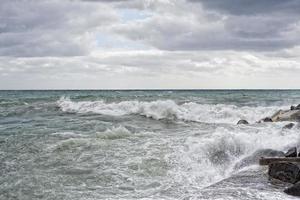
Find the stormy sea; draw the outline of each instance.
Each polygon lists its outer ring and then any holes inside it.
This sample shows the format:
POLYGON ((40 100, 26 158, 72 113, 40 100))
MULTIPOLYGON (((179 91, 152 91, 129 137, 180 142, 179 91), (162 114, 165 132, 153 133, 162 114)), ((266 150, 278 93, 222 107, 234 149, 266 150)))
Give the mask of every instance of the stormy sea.
POLYGON ((300 104, 300 90, 172 90, 86 91, 0 91, 0 200, 53 200, 144 199, 244 199, 294 199, 282 192, 285 186, 280 183, 274 183, 267 177, 267 168, 258 165, 256 161, 242 162, 244 158, 248 157, 258 150, 269 149, 284 151, 300 144, 300 128, 282 129, 289 122, 263 123, 255 123, 261 119, 271 115, 280 109, 288 109, 292 105, 300 104), (246 119, 250 125, 236 125, 239 119, 246 119))

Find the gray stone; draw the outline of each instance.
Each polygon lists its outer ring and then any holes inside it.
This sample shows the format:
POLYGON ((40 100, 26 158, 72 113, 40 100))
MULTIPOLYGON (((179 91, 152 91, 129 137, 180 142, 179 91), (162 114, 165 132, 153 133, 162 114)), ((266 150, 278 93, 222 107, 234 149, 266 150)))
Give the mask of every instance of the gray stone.
POLYGON ((284 190, 285 193, 289 195, 296 196, 300 196, 300 182, 297 182, 297 183, 290 187, 284 190))
POLYGON ((299 121, 300 119, 300 111, 299 109, 296 109, 292 110, 280 110, 275 113, 271 118, 273 122, 284 121, 299 121))
POLYGON ((288 150, 285 154, 285 157, 297 157, 297 149, 298 148, 294 147, 289 149, 288 150))
POLYGON ((263 119, 262 118, 263 122, 273 122, 273 120, 269 117, 267 117, 263 119))
POLYGON ((237 125, 244 124, 244 125, 249 124, 249 122, 245 120, 242 119, 238 121, 237 124, 237 125))
POLYGON ((270 177, 276 179, 280 180, 284 182, 293 183, 293 184, 299 181, 300 168, 299 163, 285 162, 274 162, 269 165, 269 169, 268 173, 270 177))

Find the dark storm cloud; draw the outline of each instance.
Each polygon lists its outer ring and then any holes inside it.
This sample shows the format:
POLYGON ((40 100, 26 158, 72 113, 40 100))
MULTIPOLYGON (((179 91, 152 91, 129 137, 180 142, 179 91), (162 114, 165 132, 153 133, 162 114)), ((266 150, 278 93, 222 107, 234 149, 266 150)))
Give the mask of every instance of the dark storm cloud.
POLYGON ((224 12, 235 15, 246 15, 263 14, 267 14, 271 12, 286 12, 287 14, 294 13, 299 14, 300 10, 300 1, 298 0, 187 0, 191 2, 196 2, 200 3, 205 7, 209 9, 212 9, 224 12))
POLYGON ((206 0, 198 1, 192 0, 162 1, 148 1, 142 5, 136 6, 136 8, 147 8, 152 11, 153 16, 141 22, 131 23, 115 27, 115 31, 133 40, 143 42, 159 49, 176 51, 181 50, 191 51, 198 50, 227 50, 276 51, 281 49, 294 47, 300 45, 300 14, 299 9, 300 1, 290 0, 285 1, 273 0, 264 0, 260 1, 246 0, 206 0))
POLYGON ((39 1, 29 0, 2 0, 0 8, 0 56, 30 57, 55 56, 82 56, 88 54, 98 47, 97 40, 101 40, 100 36, 103 32, 113 38, 117 45, 117 36, 148 47, 171 51, 241 50, 246 51, 275 51, 300 45, 300 16, 299 12, 300 1, 296 0, 187 0, 68 0, 64 1, 52 0, 43 0, 39 1), (141 13, 145 18, 136 15, 141 13), (123 16, 124 20, 120 20, 123 16))

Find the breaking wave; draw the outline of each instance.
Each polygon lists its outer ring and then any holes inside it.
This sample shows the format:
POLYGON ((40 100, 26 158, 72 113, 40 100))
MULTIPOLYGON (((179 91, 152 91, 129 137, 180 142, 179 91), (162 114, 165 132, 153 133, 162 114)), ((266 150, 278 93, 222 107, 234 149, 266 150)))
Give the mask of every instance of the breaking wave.
POLYGON ((281 151, 285 151, 289 148, 294 146, 299 147, 300 143, 299 129, 295 128, 290 130, 282 130, 283 123, 276 124, 272 123, 264 126, 242 128, 237 126, 233 129, 228 127, 226 128, 219 127, 211 134, 204 136, 198 136, 197 134, 187 137, 185 141, 184 147, 178 149, 174 159, 172 159, 178 161, 177 166, 170 174, 182 182, 187 182, 192 185, 196 186, 200 183, 205 186, 211 185, 211 184, 226 178, 239 171, 244 170, 250 167, 258 167, 258 162, 257 158, 254 162, 243 163, 243 159, 253 155, 254 152, 266 149, 271 149, 281 151), (242 166, 237 168, 236 166, 242 166))
POLYGON ((94 113, 113 116, 134 115, 139 115, 158 120, 165 119, 191 121, 209 123, 235 123, 240 119, 245 119, 251 122, 255 122, 264 117, 272 115, 275 112, 283 108, 279 106, 269 106, 267 107, 263 106, 253 107, 245 106, 239 107, 235 105, 221 104, 202 104, 190 102, 179 104, 172 100, 159 100, 147 102, 148 101, 126 101, 106 103, 105 101, 81 101, 77 102, 73 101, 68 98, 62 97, 57 103, 58 107, 64 112, 83 113, 94 113))

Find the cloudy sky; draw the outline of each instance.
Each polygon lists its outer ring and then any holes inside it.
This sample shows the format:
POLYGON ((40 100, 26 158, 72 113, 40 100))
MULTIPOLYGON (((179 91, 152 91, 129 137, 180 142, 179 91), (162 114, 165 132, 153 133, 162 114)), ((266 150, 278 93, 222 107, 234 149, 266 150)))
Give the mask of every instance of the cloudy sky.
POLYGON ((0 0, 0 89, 94 89, 175 88, 179 89, 188 88, 192 89, 241 88, 300 88, 300 0, 295 0, 0 0))

